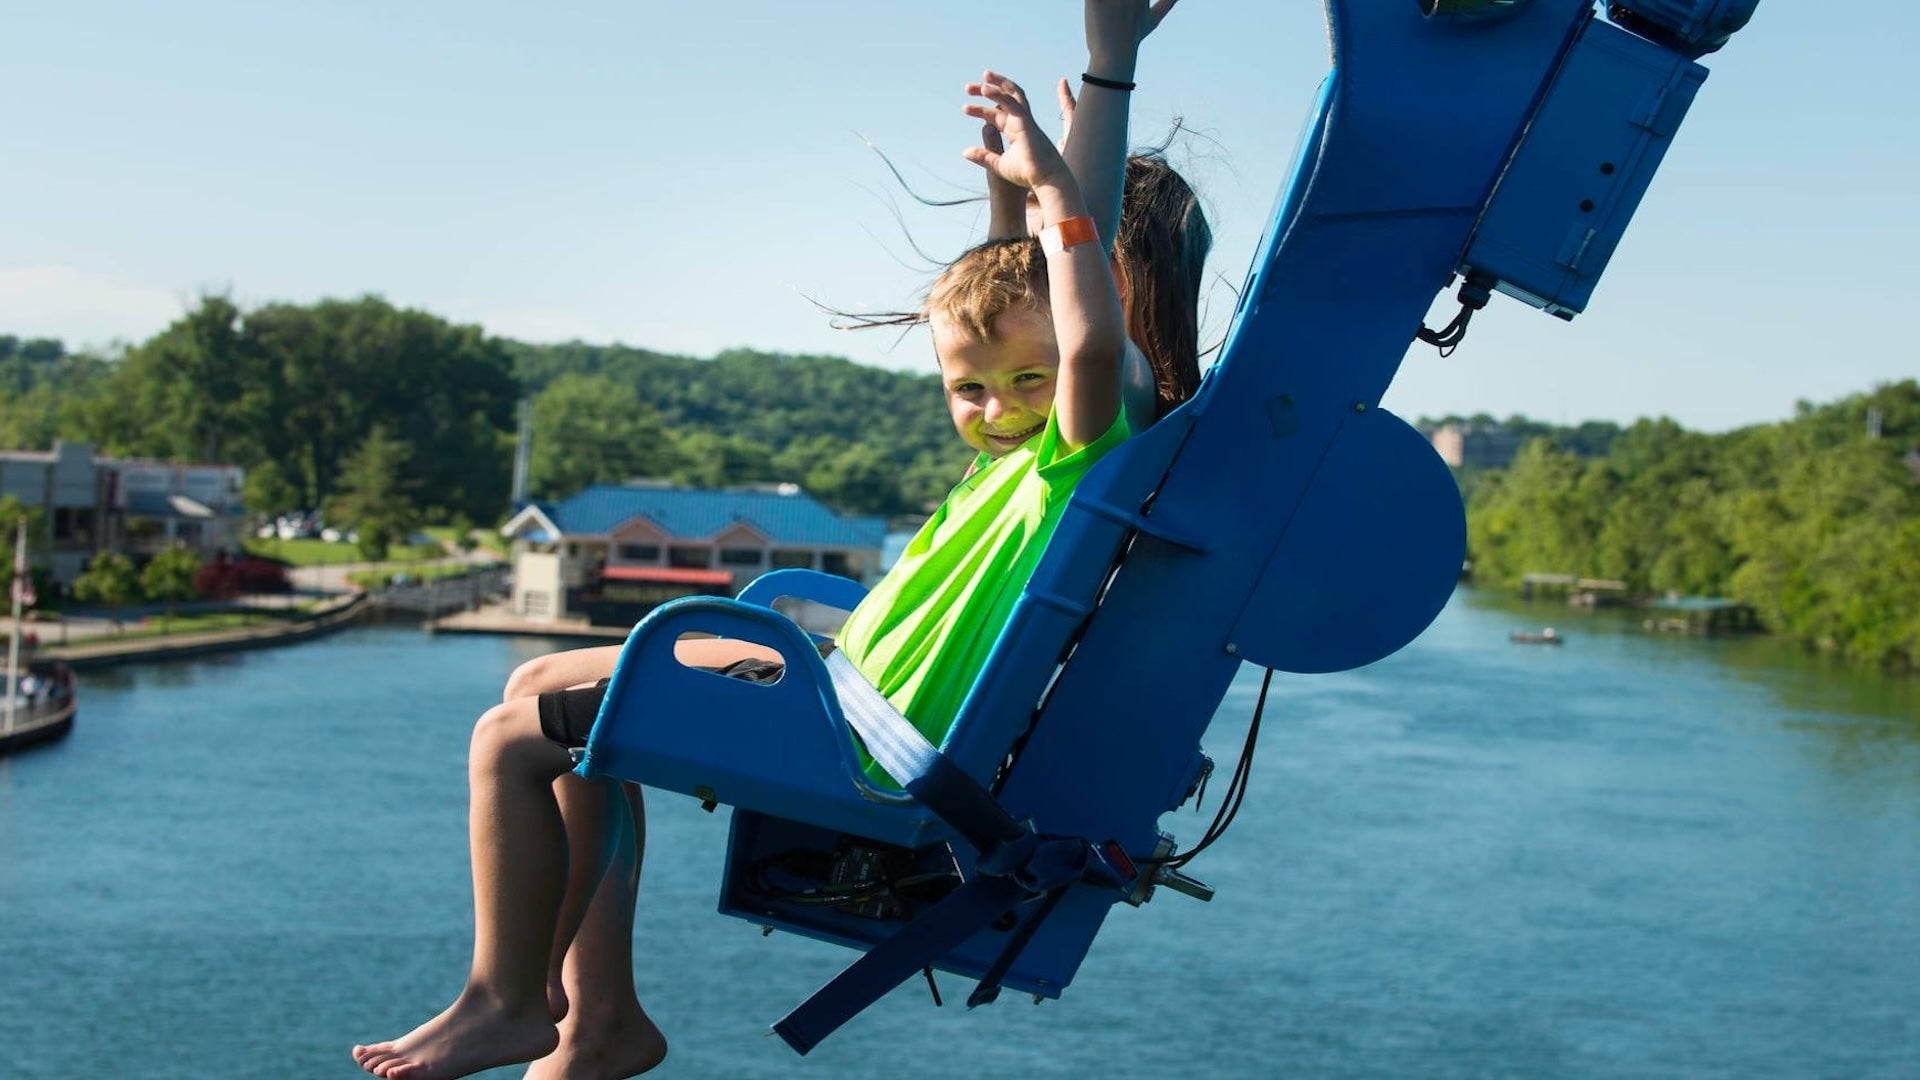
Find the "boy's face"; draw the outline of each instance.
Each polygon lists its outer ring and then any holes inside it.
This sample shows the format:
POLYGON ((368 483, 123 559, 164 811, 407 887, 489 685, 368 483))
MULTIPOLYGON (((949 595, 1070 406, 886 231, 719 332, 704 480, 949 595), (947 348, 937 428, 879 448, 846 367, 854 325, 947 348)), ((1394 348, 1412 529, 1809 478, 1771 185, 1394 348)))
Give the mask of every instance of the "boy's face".
POLYGON ((1050 412, 1056 388, 1059 359, 1051 318, 1029 306, 1003 312, 993 322, 996 341, 986 341, 943 313, 936 313, 929 319, 951 417, 961 438, 970 446, 995 458, 1010 452, 1042 432, 1050 412))

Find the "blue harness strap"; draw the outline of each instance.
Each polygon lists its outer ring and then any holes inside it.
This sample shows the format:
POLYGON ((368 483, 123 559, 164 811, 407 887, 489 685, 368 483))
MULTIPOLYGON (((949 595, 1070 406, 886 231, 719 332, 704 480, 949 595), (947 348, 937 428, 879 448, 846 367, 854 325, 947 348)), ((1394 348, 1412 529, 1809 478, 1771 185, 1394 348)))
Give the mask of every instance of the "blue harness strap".
POLYGON ((772 1029, 803 1056, 828 1035, 912 975, 1009 912, 1035 899, 1042 902, 1015 932, 968 1001, 970 1007, 994 1000, 1002 980, 1025 945, 1071 886, 1083 881, 1121 889, 1134 877, 1117 868, 1107 852, 1082 838, 1045 836, 1009 815, 987 790, 931 744, 837 650, 826 657, 826 665, 844 716, 877 763, 978 850, 974 877, 840 973, 782 1019, 772 1029))
POLYGON ((902 930, 872 948, 776 1023, 772 1030, 799 1054, 805 1055, 828 1035, 942 954, 955 947, 1028 898, 1026 890, 1008 878, 978 876, 911 921, 902 930))

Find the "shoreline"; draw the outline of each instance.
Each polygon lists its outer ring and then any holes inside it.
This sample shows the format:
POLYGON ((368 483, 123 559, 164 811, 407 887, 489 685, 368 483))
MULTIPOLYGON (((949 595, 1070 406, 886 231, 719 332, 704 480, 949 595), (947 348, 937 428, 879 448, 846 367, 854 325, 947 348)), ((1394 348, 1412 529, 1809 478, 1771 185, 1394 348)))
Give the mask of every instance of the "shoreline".
POLYGON ((105 637, 62 646, 42 646, 35 651, 33 659, 64 662, 77 672, 131 663, 188 658, 299 643, 329 634, 358 621, 371 607, 368 594, 355 592, 324 600, 307 618, 234 629, 193 632, 123 641, 105 637))

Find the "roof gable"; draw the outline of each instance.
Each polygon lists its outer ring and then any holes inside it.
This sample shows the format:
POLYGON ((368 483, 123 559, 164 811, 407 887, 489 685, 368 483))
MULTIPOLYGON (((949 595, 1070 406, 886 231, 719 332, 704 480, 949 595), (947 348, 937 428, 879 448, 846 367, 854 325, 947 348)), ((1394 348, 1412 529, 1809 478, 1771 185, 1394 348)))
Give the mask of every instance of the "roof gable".
POLYGON ((637 517, 645 517, 667 540, 710 541, 729 529, 745 524, 774 544, 825 547, 878 548, 886 534, 884 518, 840 516, 803 492, 729 491, 595 485, 554 506, 550 519, 569 536, 606 536, 637 517))

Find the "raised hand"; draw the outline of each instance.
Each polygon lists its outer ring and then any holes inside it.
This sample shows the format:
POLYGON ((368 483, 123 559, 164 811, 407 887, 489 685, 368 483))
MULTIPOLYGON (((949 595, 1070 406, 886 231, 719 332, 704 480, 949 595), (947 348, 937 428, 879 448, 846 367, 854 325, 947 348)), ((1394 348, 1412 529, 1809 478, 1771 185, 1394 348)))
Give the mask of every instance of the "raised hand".
POLYGON ((1072 176, 1060 154, 1034 120, 1026 94, 1015 82, 990 70, 984 73, 980 82, 966 84, 968 95, 983 98, 991 104, 970 103, 963 108, 966 114, 986 122, 1002 142, 1002 149, 997 150, 988 145, 967 148, 962 155, 1007 183, 1033 191, 1044 186, 1072 185, 1072 176))
MULTIPOLYGON (((988 239, 1003 239, 1028 235, 1027 202, 1027 191, 1007 181, 989 169, 987 179, 989 214, 988 239)), ((1004 143, 997 128, 987 122, 982 129, 982 145, 988 152, 999 153, 1004 151, 1004 143)))
POLYGON ((1084 9, 1085 31, 1091 73, 1106 78, 1130 81, 1140 44, 1159 24, 1176 4, 1176 0, 1087 0, 1084 9))

